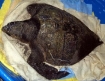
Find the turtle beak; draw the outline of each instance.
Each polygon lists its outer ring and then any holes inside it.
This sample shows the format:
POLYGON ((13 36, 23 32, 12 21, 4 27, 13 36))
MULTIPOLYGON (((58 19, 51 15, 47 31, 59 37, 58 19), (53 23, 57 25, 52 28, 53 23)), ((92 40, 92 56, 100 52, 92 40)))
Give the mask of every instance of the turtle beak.
POLYGON ((3 32, 7 32, 9 29, 9 27, 8 26, 4 26, 2 29, 3 32))
POLYGON ((4 26, 2 29, 2 31, 9 35, 10 37, 9 30, 9 26, 4 26))

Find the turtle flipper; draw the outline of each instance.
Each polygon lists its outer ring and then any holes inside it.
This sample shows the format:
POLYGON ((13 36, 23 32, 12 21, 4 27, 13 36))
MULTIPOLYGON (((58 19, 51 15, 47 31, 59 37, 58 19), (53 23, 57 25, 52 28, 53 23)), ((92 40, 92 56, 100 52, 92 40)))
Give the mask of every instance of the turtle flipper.
POLYGON ((44 57, 41 51, 38 46, 37 42, 34 41, 34 43, 31 42, 30 46, 31 48, 31 54, 28 59, 27 61, 29 65, 35 69, 39 74, 48 79, 59 79, 63 77, 64 77, 69 74, 68 72, 64 71, 59 72, 57 69, 42 62, 44 62, 44 57))
POLYGON ((28 59, 28 62, 30 65, 31 66, 41 75, 46 78, 50 80, 53 79, 59 79, 68 75, 69 73, 65 71, 59 71, 55 68, 48 65, 44 63, 40 63, 40 64, 30 62, 30 64, 28 59))
POLYGON ((37 73, 38 71, 41 75, 50 80, 51 79, 59 79, 68 75, 69 73, 65 71, 61 71, 61 72, 56 69, 56 68, 46 65, 48 64, 42 63, 40 64, 39 64, 34 67, 35 69, 36 71, 37 69, 37 73))

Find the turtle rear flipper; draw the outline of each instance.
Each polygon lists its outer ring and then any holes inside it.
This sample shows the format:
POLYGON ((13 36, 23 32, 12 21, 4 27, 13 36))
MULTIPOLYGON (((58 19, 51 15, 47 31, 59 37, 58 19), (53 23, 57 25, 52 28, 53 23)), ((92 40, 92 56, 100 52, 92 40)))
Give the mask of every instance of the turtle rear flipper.
POLYGON ((32 41, 30 45, 31 49, 31 54, 28 59, 27 61, 29 65, 35 69, 39 74, 48 79, 59 79, 68 75, 69 73, 65 71, 62 71, 60 72, 55 68, 44 63, 43 64, 44 60, 44 56, 36 43, 38 42, 36 42, 32 43, 32 41))
POLYGON ((65 71, 59 71, 55 68, 47 65, 47 64, 44 63, 38 64, 33 65, 32 61, 31 63, 29 63, 38 73, 47 79, 51 80, 52 79, 59 79, 68 75, 69 73, 65 71))

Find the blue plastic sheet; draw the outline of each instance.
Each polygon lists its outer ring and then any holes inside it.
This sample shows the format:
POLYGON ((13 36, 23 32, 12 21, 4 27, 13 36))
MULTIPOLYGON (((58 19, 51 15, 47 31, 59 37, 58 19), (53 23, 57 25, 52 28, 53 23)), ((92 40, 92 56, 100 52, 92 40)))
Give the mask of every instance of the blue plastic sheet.
POLYGON ((60 0, 64 5, 64 7, 68 9, 71 8, 83 13, 90 15, 92 14, 92 5, 91 4, 87 4, 84 2, 80 0, 60 0))
POLYGON ((60 71, 67 71, 69 74, 70 72, 70 74, 63 78, 61 78, 61 80, 69 78, 75 78, 73 77, 77 78, 76 77, 72 69, 67 67, 63 68, 61 68, 60 71))
POLYGON ((105 0, 84 0, 85 3, 92 4, 92 11, 94 12, 95 16, 99 17, 97 18, 100 19, 100 23, 103 24, 105 24, 105 0))

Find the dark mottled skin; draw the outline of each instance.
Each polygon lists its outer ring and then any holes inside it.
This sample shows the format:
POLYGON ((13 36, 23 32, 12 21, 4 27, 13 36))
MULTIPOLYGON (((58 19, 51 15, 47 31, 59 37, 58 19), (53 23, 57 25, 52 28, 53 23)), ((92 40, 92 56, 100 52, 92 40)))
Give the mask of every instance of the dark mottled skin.
POLYGON ((64 71, 60 72, 56 69, 44 63, 45 62, 49 63, 53 65, 72 65, 78 62, 84 58, 86 56, 96 47, 101 44, 102 44, 102 41, 98 41, 100 40, 98 36, 86 27, 82 22, 72 15, 63 10, 61 10, 57 8, 50 5, 44 4, 32 4, 27 7, 27 10, 30 15, 31 15, 31 19, 23 21, 20 21, 12 22, 6 25, 2 30, 6 33, 14 38, 18 39, 23 42, 28 43, 30 47, 32 52, 27 61, 37 72, 43 76, 48 79, 58 79, 67 75, 68 75, 68 73, 64 71))

